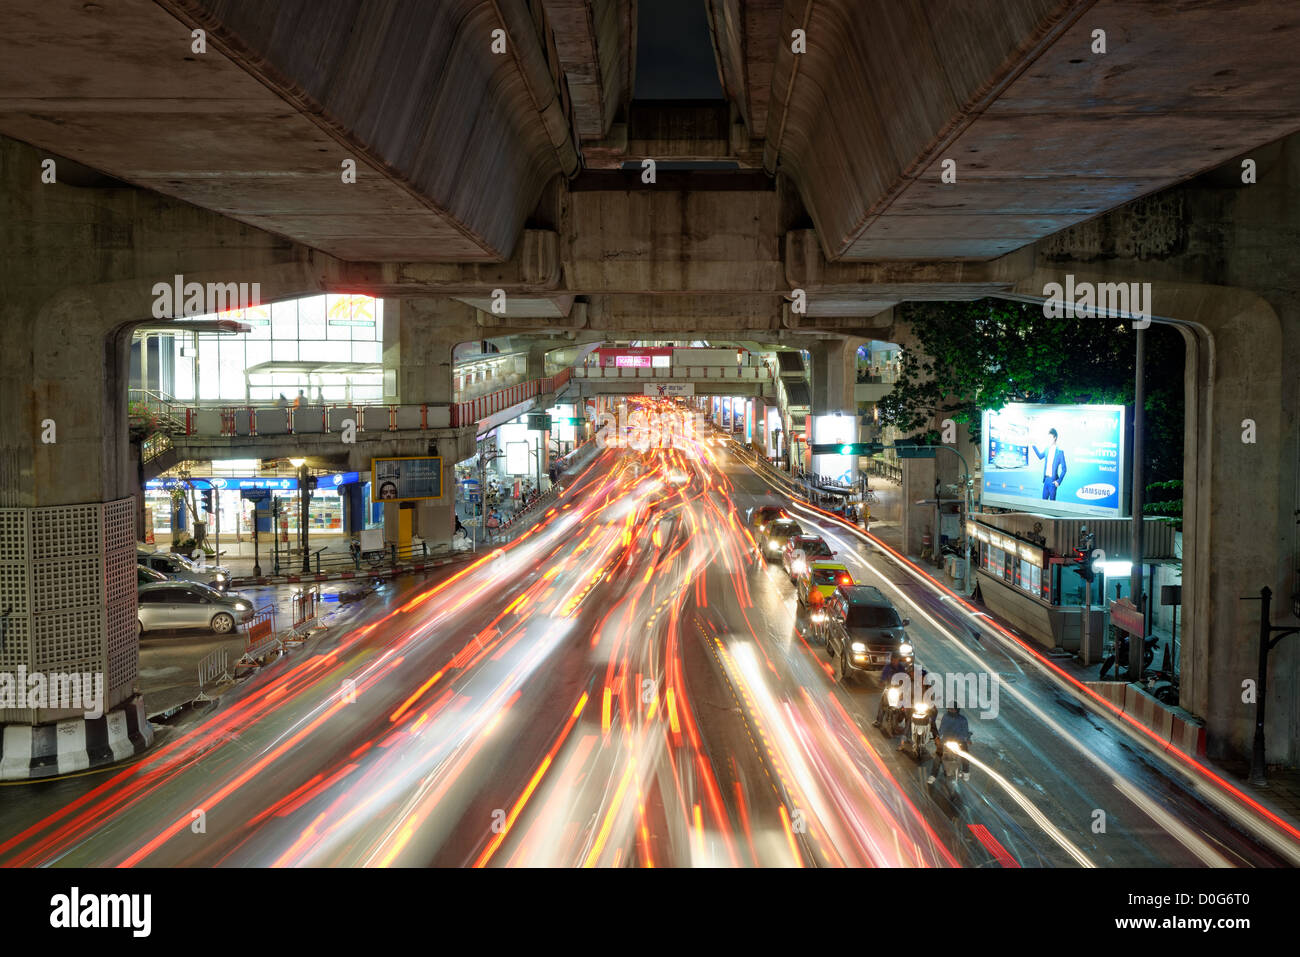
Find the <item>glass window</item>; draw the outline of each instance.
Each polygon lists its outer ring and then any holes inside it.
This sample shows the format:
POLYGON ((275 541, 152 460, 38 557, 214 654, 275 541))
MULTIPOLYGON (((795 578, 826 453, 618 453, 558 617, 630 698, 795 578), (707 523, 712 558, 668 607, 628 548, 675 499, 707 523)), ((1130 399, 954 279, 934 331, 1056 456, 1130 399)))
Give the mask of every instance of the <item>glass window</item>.
POLYGON ((850 609, 847 623, 849 627, 860 628, 885 628, 901 626, 901 620, 893 608, 884 606, 860 605, 850 609))
POLYGON ((177 589, 175 598, 173 600, 178 603, 193 604, 199 604, 205 602, 205 597, 199 590, 186 588, 188 589, 177 589))
POLYGON ((329 342, 323 337, 319 340, 311 341, 305 340, 299 343, 299 351, 300 361, 309 362, 322 362, 339 361, 346 356, 346 351, 342 357, 339 351, 348 349, 346 344, 341 346, 335 342, 329 342))
MULTIPOLYGON (((272 357, 275 362, 299 362, 299 343, 295 340, 281 341, 277 338, 272 344, 273 353, 272 357)), ((298 375, 294 374, 291 377, 296 384, 298 375)))
POLYGON ((351 349, 351 358, 353 362, 362 363, 379 363, 381 358, 381 343, 370 341, 372 342, 353 342, 351 349))
POLYGON ((326 296, 313 296, 299 301, 299 338, 303 340, 324 341, 327 337, 326 314, 326 296))
POLYGON ((247 368, 251 368, 271 360, 272 354, 272 347, 268 338, 263 340, 250 340, 245 342, 245 351, 247 368))
POLYGON ((240 401, 245 400, 246 392, 244 373, 246 366, 245 345, 241 337, 229 337, 220 343, 219 389, 221 398, 225 400, 240 401))
POLYGON ((252 327, 247 336, 248 340, 267 341, 272 337, 271 314, 271 305, 264 304, 244 310, 244 322, 252 327))
POLYGON ((197 373, 199 385, 199 398, 205 400, 217 400, 221 399, 219 374, 220 368, 220 345, 217 337, 200 335, 198 341, 197 373))
POLYGON ((167 596, 173 590, 169 589, 153 589, 145 591, 140 591, 138 597, 139 604, 147 604, 162 603, 170 600, 167 596))
POLYGON ((282 340, 296 340, 298 336, 298 301, 274 302, 271 307, 271 320, 272 338, 278 342, 282 340))

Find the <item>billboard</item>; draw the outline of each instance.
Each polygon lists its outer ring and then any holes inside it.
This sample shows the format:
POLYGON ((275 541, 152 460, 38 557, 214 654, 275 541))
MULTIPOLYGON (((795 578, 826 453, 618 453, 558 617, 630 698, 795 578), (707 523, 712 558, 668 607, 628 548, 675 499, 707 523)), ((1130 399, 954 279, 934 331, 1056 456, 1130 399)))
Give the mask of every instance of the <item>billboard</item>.
MULTIPOLYGON (((857 416, 838 414, 812 416, 812 444, 847 444, 857 442, 857 416)), ((812 471, 834 482, 851 485, 857 482, 858 456, 837 454, 819 454, 813 456, 812 471)))
POLYGON ((442 498, 442 457, 401 457, 397 458, 372 458, 372 472, 374 484, 374 501, 401 501, 442 498))
POLYGON ((1126 510, 1125 413, 1124 406, 1009 404, 999 411, 984 411, 981 444, 983 471, 983 504, 1063 516, 1123 517, 1126 510))

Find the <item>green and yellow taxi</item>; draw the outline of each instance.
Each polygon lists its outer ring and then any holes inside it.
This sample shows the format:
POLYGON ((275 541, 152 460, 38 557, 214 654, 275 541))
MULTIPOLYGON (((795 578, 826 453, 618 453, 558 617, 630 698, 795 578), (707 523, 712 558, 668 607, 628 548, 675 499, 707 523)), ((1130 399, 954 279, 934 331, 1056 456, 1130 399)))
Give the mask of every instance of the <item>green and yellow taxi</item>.
POLYGON ((830 597, 840 585, 854 585, 853 578, 844 564, 834 561, 814 559, 807 561, 805 570, 796 577, 796 586, 799 602, 804 605, 808 605, 813 591, 819 592, 820 598, 814 603, 821 604, 821 600, 830 597))

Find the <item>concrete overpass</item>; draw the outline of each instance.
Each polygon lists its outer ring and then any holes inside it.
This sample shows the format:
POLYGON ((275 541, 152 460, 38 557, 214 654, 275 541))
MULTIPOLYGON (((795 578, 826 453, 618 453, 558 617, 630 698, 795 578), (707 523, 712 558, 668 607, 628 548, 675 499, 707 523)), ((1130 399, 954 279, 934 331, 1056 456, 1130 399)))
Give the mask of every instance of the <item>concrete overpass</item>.
MULTIPOLYGON (((853 348, 864 338, 906 339, 889 310, 899 301, 1008 295, 1040 300, 1046 284, 1066 277, 1151 281, 1157 317, 1180 326, 1188 343, 1187 433, 1185 703, 1211 721, 1213 751, 1241 754, 1250 736, 1239 680, 1253 673, 1254 606, 1239 600, 1267 583, 1280 595, 1295 594, 1299 386, 1285 371, 1300 362, 1300 290, 1280 251, 1296 248, 1300 65, 1293 56, 1300 6, 1256 0, 1224 6, 1160 0, 1006 0, 948 6, 914 0, 707 0, 707 11, 725 103, 640 102, 635 95, 635 21, 653 5, 607 0, 450 0, 418 4, 299 0, 257 6, 226 0, 122 0, 113 4, 13 0, 0 11, 0 213, 6 218, 0 400, 14 425, 0 442, 0 506, 6 517, 4 574, 18 600, 5 662, 48 663, 58 619, 91 607, 73 655, 109 672, 111 700, 129 695, 135 659, 122 611, 134 595, 119 569, 89 592, 66 596, 30 576, 35 561, 56 581, 86 549, 108 571, 131 544, 117 517, 138 473, 126 440, 124 353, 132 329, 150 318, 153 283, 179 273, 198 282, 259 282, 266 301, 322 291, 363 292, 398 302, 397 399, 409 406, 453 401, 452 351, 458 342, 512 335, 544 352, 607 337, 742 339, 812 350, 815 412, 850 408, 853 348), (736 169, 660 170, 644 183, 645 160, 730 162, 736 169), (1257 442, 1241 444, 1243 420, 1255 422, 1257 442)), ((1294 649, 1275 651, 1273 739, 1300 742, 1294 649)))

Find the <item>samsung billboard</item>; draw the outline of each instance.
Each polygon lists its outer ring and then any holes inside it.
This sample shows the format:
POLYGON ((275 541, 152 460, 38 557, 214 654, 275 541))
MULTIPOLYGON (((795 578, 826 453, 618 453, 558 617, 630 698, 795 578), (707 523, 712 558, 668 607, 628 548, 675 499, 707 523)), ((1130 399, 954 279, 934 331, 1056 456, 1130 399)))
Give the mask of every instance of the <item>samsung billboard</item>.
POLYGON ((1127 510, 1125 447, 1125 407, 1106 405, 1065 405, 1010 404, 998 411, 984 411, 981 444, 983 469, 982 504, 1059 516, 1124 517, 1127 510))

